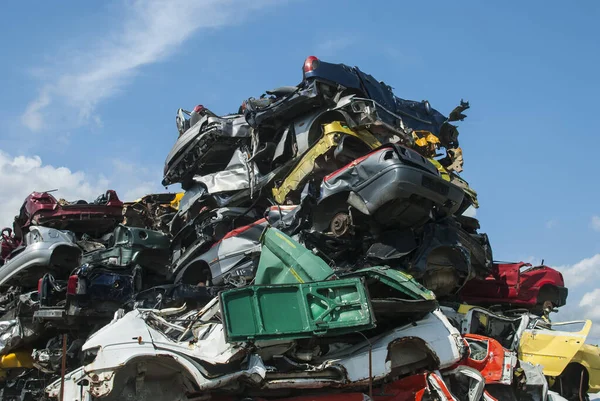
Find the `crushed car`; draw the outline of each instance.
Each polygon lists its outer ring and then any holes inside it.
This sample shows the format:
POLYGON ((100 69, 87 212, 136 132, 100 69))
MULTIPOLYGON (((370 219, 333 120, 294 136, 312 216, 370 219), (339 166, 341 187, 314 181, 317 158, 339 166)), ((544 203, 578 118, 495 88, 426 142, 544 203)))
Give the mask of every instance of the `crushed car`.
POLYGON ((598 348, 587 343, 591 323, 569 333, 564 323, 551 323, 550 314, 566 303, 568 291, 561 273, 547 266, 531 266, 524 263, 494 263, 491 240, 468 211, 479 207, 478 194, 461 175, 465 162, 456 121, 463 121, 471 104, 463 100, 446 116, 428 102, 403 99, 388 85, 357 67, 327 62, 311 55, 304 61, 299 84, 279 87, 242 101, 237 112, 219 115, 202 105, 176 111, 177 135, 164 163, 162 185, 178 184, 178 190, 151 194, 123 203, 111 189, 92 202, 56 200, 51 191, 30 193, 11 227, 2 230, 0 281, 0 398, 10 400, 253 401, 510 401, 585 400, 600 389, 598 348))
POLYGON ((169 233, 169 229, 168 225, 179 208, 180 201, 185 193, 181 192, 179 193, 170 193, 150 194, 131 202, 125 202, 123 205, 123 224, 130 227, 137 227, 169 233))
POLYGON ((15 228, 18 227, 21 233, 25 233, 32 226, 42 226, 71 231, 79 235, 85 233, 98 237, 107 232, 112 231, 117 224, 121 221, 123 204, 114 190, 109 190, 92 202, 81 200, 70 202, 63 199, 57 199, 49 192, 32 192, 25 200, 20 210, 19 215, 15 217, 15 228))
POLYGON ((562 274, 556 270, 544 265, 534 266, 528 263, 519 262, 517 263, 495 263, 491 274, 486 277, 471 280, 463 287, 460 294, 463 301, 483 305, 505 305, 509 308, 524 307, 540 312, 549 302, 551 309, 565 305, 568 293, 562 274))
MULTIPOLYGON (((543 374, 547 377, 550 389, 557 392, 567 399, 579 399, 589 393, 595 393, 599 391, 596 365, 599 353, 598 347, 584 344, 592 325, 591 321, 556 322, 552 323, 543 318, 524 312, 515 316, 506 316, 491 312, 483 308, 475 307, 469 307, 465 314, 458 313, 450 318, 456 324, 460 325, 464 336, 468 333, 485 335, 493 338, 500 342, 504 348, 518 352, 519 360, 543 367, 543 374), (581 327, 579 331, 560 330, 564 327, 571 327, 575 325, 581 327)), ((452 311, 446 310, 446 315, 453 315, 452 311)))
POLYGON ((72 232, 41 226, 32 226, 26 234, 22 244, 11 252, 9 260, 0 269, 0 288, 6 288, 12 285, 16 285, 27 288, 36 288, 39 278, 47 272, 53 272, 61 277, 66 277, 72 270, 80 264, 83 250, 76 244, 76 237, 72 232))

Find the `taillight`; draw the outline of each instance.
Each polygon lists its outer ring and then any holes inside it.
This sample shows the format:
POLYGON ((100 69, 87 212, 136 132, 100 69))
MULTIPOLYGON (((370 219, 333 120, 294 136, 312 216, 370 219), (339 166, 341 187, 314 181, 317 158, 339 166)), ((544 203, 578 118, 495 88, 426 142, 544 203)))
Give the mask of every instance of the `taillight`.
POLYGON ((42 292, 43 277, 42 279, 41 277, 38 281, 37 290, 38 294, 41 294, 42 292))
POLYGON ((197 105, 195 106, 193 111, 197 113, 199 113, 205 109, 206 108, 202 105, 197 105))
POLYGON ((313 56, 308 56, 310 57, 307 57, 304 63, 303 68, 304 73, 307 73, 312 71, 318 68, 319 64, 319 60, 317 57, 313 56))
POLYGON ((68 278, 67 287, 67 295, 76 295, 77 293, 78 280, 78 276, 76 275, 72 275, 68 278))

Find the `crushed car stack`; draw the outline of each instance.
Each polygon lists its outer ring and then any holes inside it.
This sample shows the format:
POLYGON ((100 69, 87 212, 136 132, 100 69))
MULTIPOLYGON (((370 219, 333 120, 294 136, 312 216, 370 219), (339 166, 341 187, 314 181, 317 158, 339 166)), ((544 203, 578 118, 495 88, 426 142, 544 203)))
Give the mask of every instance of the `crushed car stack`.
POLYGON ((551 323, 548 314, 566 303, 567 291, 561 274, 552 268, 521 263, 494 263, 490 243, 475 218, 464 216, 468 208, 478 208, 477 194, 461 176, 463 158, 454 121, 462 121, 470 104, 462 101, 446 118, 426 101, 410 101, 395 96, 390 87, 355 67, 328 63, 311 56, 305 61, 300 85, 278 88, 243 102, 237 113, 219 116, 200 104, 191 112, 179 109, 176 119, 179 136, 166 161, 162 185, 180 184, 184 193, 152 194, 130 203, 123 203, 112 190, 91 203, 59 201, 47 192, 33 192, 25 201, 12 227, 2 230, 0 281, 0 360, 1 400, 114 400, 365 400, 388 401, 423 400, 581 400, 600 390, 600 355, 598 348, 584 343, 592 322, 582 320, 580 331, 567 331, 564 324, 551 323))

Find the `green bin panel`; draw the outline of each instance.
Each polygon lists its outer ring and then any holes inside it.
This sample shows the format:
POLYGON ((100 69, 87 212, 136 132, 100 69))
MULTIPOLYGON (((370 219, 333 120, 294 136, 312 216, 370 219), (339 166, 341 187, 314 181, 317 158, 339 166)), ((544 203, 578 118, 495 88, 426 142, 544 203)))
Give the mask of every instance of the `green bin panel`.
MULTIPOLYGON (((389 287, 404 294, 410 299, 421 300, 435 300, 435 296, 433 292, 429 290, 416 281, 412 276, 402 271, 383 266, 378 266, 374 267, 364 268, 344 275, 341 277, 364 277, 374 279, 389 287)), ((377 298, 377 294, 371 294, 372 298, 377 298)))
POLYGON ((312 282, 326 280, 334 275, 333 269, 319 257, 315 255, 309 250, 302 245, 280 231, 273 228, 268 228, 264 233, 262 237, 262 249, 258 267, 255 277, 255 284, 260 285, 289 284, 312 282))
POLYGON ((347 279, 297 284, 271 285, 256 285, 225 291, 220 294, 221 309, 228 341, 233 342, 261 340, 275 340, 305 338, 324 335, 337 335, 369 329, 375 327, 375 321, 367 292, 360 277, 347 279))

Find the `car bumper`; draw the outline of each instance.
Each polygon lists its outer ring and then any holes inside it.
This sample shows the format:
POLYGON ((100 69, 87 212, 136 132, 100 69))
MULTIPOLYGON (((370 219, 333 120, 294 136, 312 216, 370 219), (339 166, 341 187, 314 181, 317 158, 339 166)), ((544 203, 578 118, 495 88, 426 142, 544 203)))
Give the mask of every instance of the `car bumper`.
POLYGON ((459 188, 440 178, 431 175, 416 168, 401 164, 397 164, 353 191, 357 196, 349 197, 349 203, 362 212, 368 215, 374 215, 380 208, 386 204, 390 206, 379 213, 384 221, 398 220, 406 226, 413 226, 416 221, 426 220, 431 209, 422 207, 422 203, 413 203, 412 199, 415 195, 420 199, 424 199, 439 207, 449 214, 453 213, 461 203, 464 192, 459 188))
POLYGON ((555 306, 559 307, 563 306, 567 303, 566 302, 568 295, 568 288, 564 287, 558 287, 558 304, 555 306))

